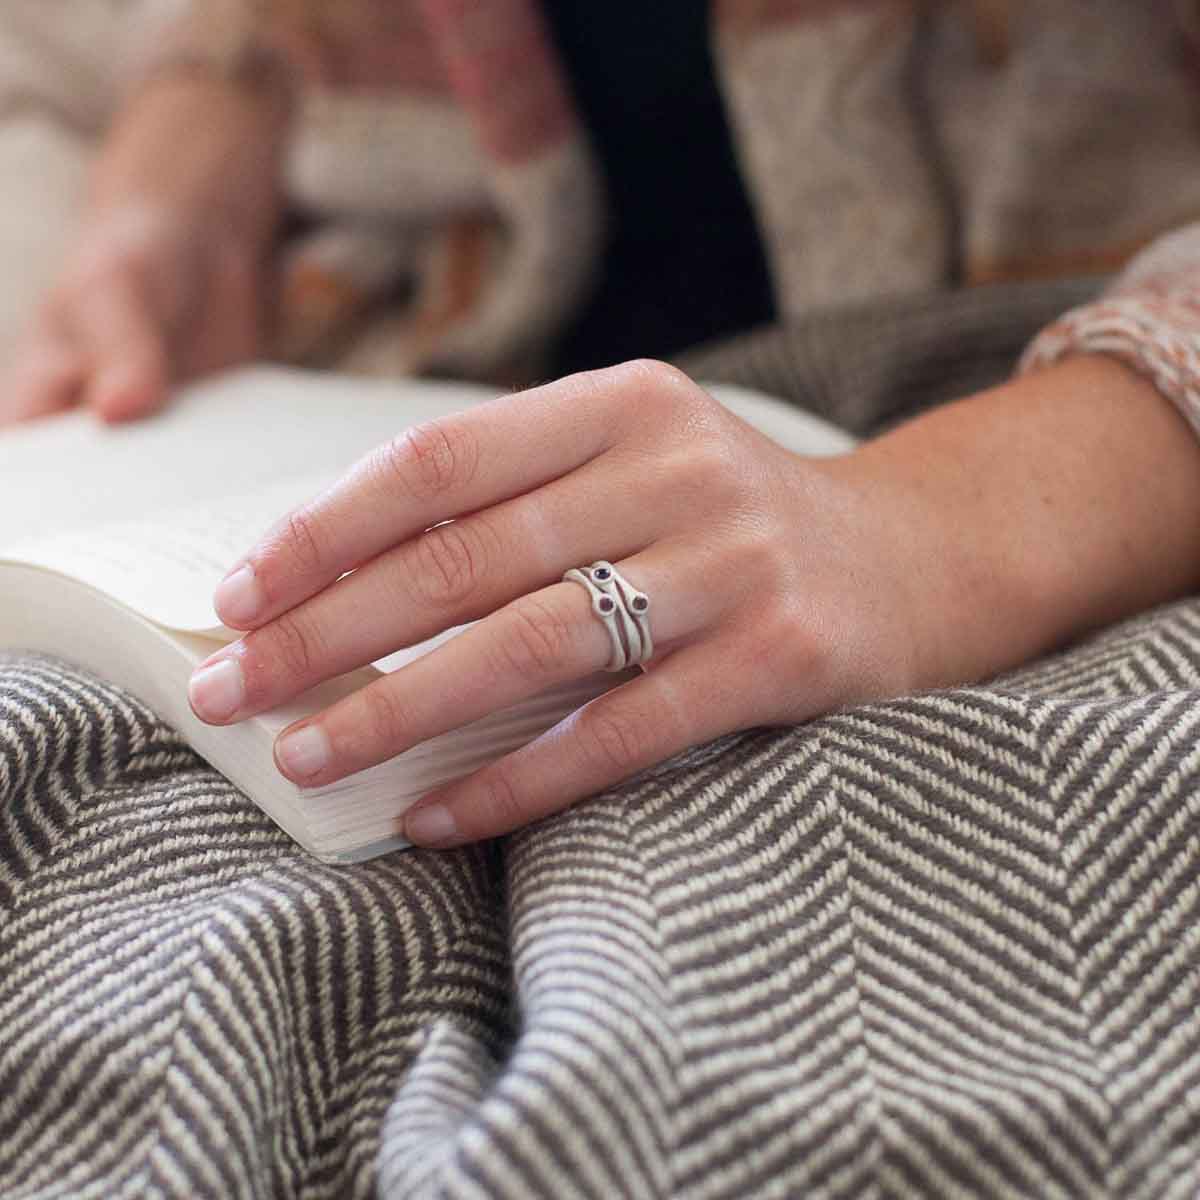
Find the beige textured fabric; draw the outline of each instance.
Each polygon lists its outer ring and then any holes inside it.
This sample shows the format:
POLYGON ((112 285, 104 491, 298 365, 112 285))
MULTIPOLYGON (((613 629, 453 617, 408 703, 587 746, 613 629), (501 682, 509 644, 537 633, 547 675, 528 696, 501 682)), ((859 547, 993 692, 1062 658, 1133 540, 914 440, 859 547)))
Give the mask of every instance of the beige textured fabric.
POLYGON ((819 18, 782 20, 746 32, 728 19, 719 36, 722 67, 748 181, 755 195, 772 265, 780 314, 786 320, 832 304, 933 288, 945 280, 952 251, 950 220, 939 191, 938 171, 911 103, 913 60, 920 34, 916 7, 908 4, 849 3, 819 18))
POLYGON ((925 66, 930 115, 953 179, 961 221, 961 258, 968 283, 1115 270, 1135 251, 1159 236, 1200 217, 1200 80, 1185 56, 1186 41, 1176 17, 1177 0, 1152 0, 1131 4, 1116 0, 1018 0, 1010 5, 1010 51, 1001 63, 982 62, 975 41, 961 23, 945 17, 932 28, 925 66))

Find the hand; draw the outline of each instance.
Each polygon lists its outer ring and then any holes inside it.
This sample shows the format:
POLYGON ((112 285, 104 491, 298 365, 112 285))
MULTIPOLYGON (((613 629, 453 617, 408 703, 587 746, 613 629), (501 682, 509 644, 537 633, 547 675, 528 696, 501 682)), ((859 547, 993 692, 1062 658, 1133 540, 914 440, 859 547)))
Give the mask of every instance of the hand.
POLYGON ((171 383, 248 359, 258 350, 266 254, 279 213, 279 155, 288 116, 286 94, 270 76, 252 87, 186 73, 153 81, 131 105, 108 136, 94 169, 87 215, 58 282, 38 308, 0 386, 0 425, 85 404, 104 420, 117 421, 148 415, 164 404, 171 383))
POLYGON ((251 632, 201 665, 189 692, 196 715, 214 724, 231 723, 286 701, 313 685, 466 621, 480 622, 451 642, 282 733, 275 749, 279 770, 303 786, 329 783, 563 680, 594 672, 608 662, 610 643, 583 587, 559 579, 565 569, 606 557, 650 598, 655 655, 642 674, 591 702, 533 743, 422 800, 405 818, 405 835, 418 844, 448 846, 513 830, 702 741, 749 726, 794 723, 854 702, 982 677, 1029 659, 1079 633, 1200 586, 1200 450, 1180 417, 1148 383, 1111 359, 1084 357, 938 410, 837 459, 807 460, 785 451, 734 417, 676 369, 638 362, 568 379, 410 430, 360 463, 332 490, 286 518, 227 576, 214 601, 224 623, 251 632))
POLYGON ((115 422, 151 415, 165 403, 171 383, 251 359, 259 347, 262 269, 258 256, 207 223, 161 206, 127 205, 91 218, 80 237, 58 284, 40 306, 32 324, 19 344, 0 395, 0 424, 39 417, 82 403, 104 421, 115 422))
POLYGON ((913 684, 908 572, 896 553, 895 505, 868 506, 818 464, 787 452, 732 415, 677 370, 655 363, 637 363, 572 378, 411 430, 363 461, 330 493, 287 518, 222 586, 215 603, 225 624, 255 631, 207 661, 190 690, 200 718, 226 724, 275 706, 319 682, 459 623, 482 619, 458 638, 284 734, 276 747, 279 770, 304 786, 328 783, 555 684, 603 668, 611 645, 583 587, 559 578, 570 567, 606 557, 652 598, 651 624, 657 650, 645 673, 597 699, 538 741, 440 792, 444 818, 426 805, 406 826, 412 840, 443 844, 501 833, 560 808, 696 743, 748 725, 793 723, 839 704, 905 690, 913 684))

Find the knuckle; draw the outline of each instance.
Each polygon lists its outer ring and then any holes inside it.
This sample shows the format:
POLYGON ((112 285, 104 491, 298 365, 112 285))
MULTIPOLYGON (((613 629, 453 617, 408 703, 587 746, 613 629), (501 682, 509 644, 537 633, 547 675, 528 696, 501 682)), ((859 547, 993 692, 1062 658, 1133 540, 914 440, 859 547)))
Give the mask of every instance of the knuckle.
POLYGON ((318 521, 309 511, 299 509, 289 514, 285 520, 282 534, 281 543, 286 552, 288 569, 293 573, 306 576, 319 572, 323 559, 322 544, 318 530, 318 521))
POLYGON ((416 425, 385 445, 380 452, 379 466, 383 475, 400 489, 407 498, 419 501, 431 500, 468 485, 478 468, 479 450, 475 436, 462 421, 439 419, 416 425))
POLYGON ((110 235, 93 241, 76 260, 71 280, 76 291, 85 294, 110 288, 115 282, 140 278, 149 273, 153 266, 151 245, 143 238, 110 235))
POLYGON ((526 817, 520 794, 508 773, 498 770, 491 773, 483 783, 483 795, 479 806, 486 815, 485 820, 488 831, 500 832, 518 828, 525 823, 526 817))
POLYGON ((508 607, 508 627, 500 641, 502 659, 501 668, 523 679, 535 681, 556 675, 570 660, 575 638, 574 631, 568 619, 556 607, 536 598, 527 597, 508 607))
POLYGON ((316 634, 307 624, 291 614, 283 614, 269 627, 253 635, 258 654, 274 665, 275 671, 292 680, 309 680, 313 675, 320 657, 320 646, 316 634))
POLYGON ((65 286, 67 291, 73 296, 82 297, 95 290, 107 287, 117 277, 125 273, 130 265, 125 251, 114 243, 107 242, 101 245, 91 247, 76 262, 65 286))
POLYGON ((65 287, 60 284, 43 297, 35 306, 31 320, 20 347, 25 352, 35 352, 75 344, 74 332, 70 327, 74 295, 65 287))
POLYGON ((741 470, 734 448, 727 439, 717 436, 696 438, 689 448, 683 463, 683 468, 690 482, 708 491, 735 483, 740 480, 741 470))
POLYGON ((364 728, 374 744, 394 747, 400 743, 410 725, 406 711, 395 692, 384 680, 363 690, 360 694, 360 700, 364 728))
POLYGON ((797 567, 794 555, 785 537, 771 527, 760 523, 739 540, 736 551, 736 570, 738 575, 747 582, 756 596, 769 601, 777 600, 782 604, 787 603, 796 591, 793 582, 797 567))
POLYGON ((632 717, 611 712, 585 710, 580 716, 578 730, 585 753, 596 762, 608 773, 626 774, 636 769, 641 763, 647 726, 632 717))
POLYGON ((789 604, 777 602, 760 614, 753 627, 746 635, 744 643, 749 670, 757 670, 764 678, 803 679, 808 688, 819 688, 828 673, 832 650, 829 638, 807 624, 802 615, 789 604))
POLYGON ((60 328, 62 320, 73 299, 73 294, 68 283, 59 281, 38 300, 33 309, 32 332, 42 334, 57 332, 60 328))
POLYGON ((696 509, 724 520, 735 517, 742 519, 753 504, 754 486, 734 445, 724 436, 689 437, 669 453, 666 474, 663 481, 674 493, 685 496, 696 509))
POLYGON ((556 384, 550 384, 536 390, 544 390, 553 396, 556 406, 565 412, 575 411, 584 406, 600 401, 611 389, 611 369, 593 369, 578 372, 567 376, 556 384))
POLYGON ((413 588, 422 602, 433 607, 451 607, 463 604, 476 590, 480 580, 486 577, 488 553, 485 543, 465 523, 449 522, 427 531, 415 543, 415 569, 409 577, 413 588))
POLYGON ((34 327, 49 332, 60 333, 72 316, 74 309, 81 299, 80 290, 74 278, 68 278, 57 281, 44 295, 35 307, 34 314, 34 327))
POLYGON ((634 401, 642 410, 657 415, 682 433, 704 427, 709 423, 709 411, 717 406, 715 401, 684 372, 671 364, 652 359, 640 359, 628 365, 634 376, 634 401))
POLYGON ((663 361, 651 358, 641 358, 633 360, 626 364, 626 368, 635 379, 655 393, 668 394, 677 393, 686 395, 700 391, 687 374, 677 367, 663 361))
POLYGON ((112 248, 109 266, 112 272, 124 272, 133 277, 145 277, 152 273, 156 265, 155 254, 157 247, 145 236, 128 238, 112 248))

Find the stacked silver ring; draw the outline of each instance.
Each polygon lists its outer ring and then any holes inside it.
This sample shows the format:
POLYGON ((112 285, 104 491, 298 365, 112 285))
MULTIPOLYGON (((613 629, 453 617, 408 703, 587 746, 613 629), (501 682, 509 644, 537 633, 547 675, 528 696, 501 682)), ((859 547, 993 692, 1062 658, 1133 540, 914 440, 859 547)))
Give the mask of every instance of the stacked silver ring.
POLYGON ((574 568, 564 573, 562 579, 582 584, 590 594, 594 613, 602 620, 609 634, 612 650, 606 670, 616 672, 648 661, 654 652, 648 617, 650 601, 648 596, 634 587, 608 561, 600 560, 585 568, 574 568))

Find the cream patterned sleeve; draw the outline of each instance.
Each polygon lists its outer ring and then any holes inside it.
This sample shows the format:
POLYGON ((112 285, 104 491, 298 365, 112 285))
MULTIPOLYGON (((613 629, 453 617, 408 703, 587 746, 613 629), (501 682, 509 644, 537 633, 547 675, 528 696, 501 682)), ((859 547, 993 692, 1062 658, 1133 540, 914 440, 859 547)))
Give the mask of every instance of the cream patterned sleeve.
POLYGON ((1070 311, 1042 331, 1025 352, 1019 367, 1020 373, 1042 368, 1077 353, 1101 353, 1115 357, 1152 381, 1172 401, 1200 437, 1200 222, 1162 237, 1135 258, 1100 299, 1070 311))

